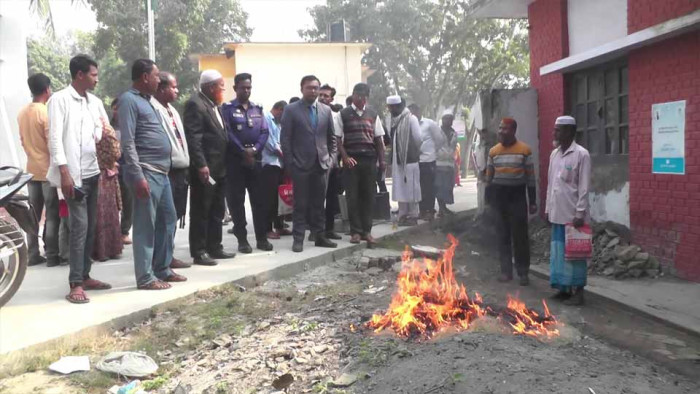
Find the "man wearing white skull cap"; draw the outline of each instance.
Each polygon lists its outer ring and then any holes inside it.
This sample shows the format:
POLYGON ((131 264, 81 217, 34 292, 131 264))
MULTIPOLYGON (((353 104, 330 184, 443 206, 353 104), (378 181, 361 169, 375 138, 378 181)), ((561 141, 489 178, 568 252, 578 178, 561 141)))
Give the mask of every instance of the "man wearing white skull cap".
POLYGON ((575 142, 576 130, 576 120, 570 116, 559 116, 555 123, 554 141, 556 147, 550 157, 548 175, 548 185, 546 199, 546 210, 547 220, 552 223, 550 263, 550 285, 559 290, 554 298, 563 299, 567 305, 583 305, 583 288, 586 284, 587 274, 587 263, 585 259, 573 260, 565 258, 565 232, 567 224, 580 229, 589 219, 589 204, 588 195, 590 184, 591 164, 589 152, 575 142))
POLYGON ((422 142, 420 125, 418 119, 406 108, 404 100, 399 96, 388 96, 386 101, 391 115, 389 123, 392 143, 392 199, 399 202, 399 226, 407 226, 416 225, 419 212, 418 204, 421 200, 420 173, 419 165, 420 153, 420 147, 422 142))
POLYGON ((189 234, 190 252, 195 264, 212 266, 218 263, 214 260, 232 258, 236 254, 223 251, 222 242, 222 222, 225 211, 226 169, 226 153, 228 138, 219 108, 224 99, 223 95, 225 88, 223 76, 216 70, 210 69, 202 72, 200 78, 200 90, 194 93, 185 105, 183 120, 191 161, 190 168, 191 187, 190 200, 190 230, 189 234))

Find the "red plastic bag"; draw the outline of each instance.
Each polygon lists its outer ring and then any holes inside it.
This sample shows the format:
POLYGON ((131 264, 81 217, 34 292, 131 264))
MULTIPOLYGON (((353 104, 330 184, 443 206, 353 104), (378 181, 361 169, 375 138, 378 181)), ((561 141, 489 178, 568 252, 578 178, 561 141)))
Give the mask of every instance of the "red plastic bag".
POLYGON ((288 215, 292 213, 294 204, 293 185, 290 183, 286 183, 278 186, 278 215, 281 216, 288 215))
POLYGON ((59 200, 59 217, 63 218, 67 218, 69 215, 68 206, 66 201, 64 200, 59 200))
POLYGON ((585 224, 577 229, 573 226, 572 222, 565 225, 565 260, 584 260, 592 257, 592 230, 589 224, 585 224))

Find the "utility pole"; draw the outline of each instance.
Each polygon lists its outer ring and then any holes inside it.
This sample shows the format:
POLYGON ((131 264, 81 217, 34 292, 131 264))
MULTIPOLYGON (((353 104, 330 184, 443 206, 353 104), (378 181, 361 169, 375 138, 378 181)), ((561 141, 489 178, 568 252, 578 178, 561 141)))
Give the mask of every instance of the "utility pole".
POLYGON ((148 33, 149 58, 154 61, 156 61, 155 54, 155 47, 154 24, 154 19, 153 0, 146 0, 147 8, 148 33))

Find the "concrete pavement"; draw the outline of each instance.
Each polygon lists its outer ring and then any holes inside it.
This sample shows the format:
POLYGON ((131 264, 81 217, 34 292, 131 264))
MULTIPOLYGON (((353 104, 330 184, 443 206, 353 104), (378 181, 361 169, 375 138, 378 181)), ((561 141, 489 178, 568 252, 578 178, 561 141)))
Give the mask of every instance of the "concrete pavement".
MULTIPOLYGON (((330 260, 349 256, 359 246, 348 243, 350 237, 344 236, 337 249, 315 248, 311 242, 306 242, 304 253, 291 252, 292 237, 284 237, 280 240, 271 240, 275 248, 274 252, 263 252, 246 255, 239 254, 233 259, 220 261, 218 266, 210 267, 195 266, 178 272, 188 277, 188 282, 175 283, 171 289, 162 291, 136 290, 131 246, 125 247, 122 259, 93 264, 92 277, 109 282, 114 288, 107 291, 88 291, 91 303, 80 305, 70 304, 64 298, 68 291, 68 267, 52 267, 40 266, 30 267, 20 289, 13 299, 0 310, 0 353, 6 353, 48 341, 117 319, 148 310, 153 306, 183 297, 204 289, 256 275, 256 281, 264 281, 266 277, 292 275, 301 270, 320 265, 330 260)), ((455 204, 450 208, 456 211, 465 211, 476 207, 476 183, 472 180, 462 182, 465 187, 455 188, 455 204)), ((177 231, 175 256, 189 262, 188 228, 177 231)), ((406 228, 392 229, 392 223, 385 223, 374 226, 373 233, 377 238, 412 229, 406 228)), ((237 244, 234 235, 226 234, 224 227, 224 247, 228 250, 236 250, 237 244)), ((254 239, 250 209, 247 209, 249 239, 254 246, 254 239)))
MULTIPOLYGON (((599 276, 588 276, 588 283, 585 288, 587 296, 599 297, 605 300, 625 307, 638 313, 644 314, 654 319, 675 327, 700 338, 700 283, 690 282, 674 278, 643 279, 629 280, 615 280, 599 276)), ((531 270, 535 275, 549 280, 549 266, 545 264, 531 265, 531 270)))

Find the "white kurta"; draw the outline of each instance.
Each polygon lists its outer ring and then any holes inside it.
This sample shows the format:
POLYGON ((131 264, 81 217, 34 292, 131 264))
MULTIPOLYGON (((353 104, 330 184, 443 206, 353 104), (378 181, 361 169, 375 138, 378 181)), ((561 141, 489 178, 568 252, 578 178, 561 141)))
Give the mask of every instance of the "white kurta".
MULTIPOLYGON (((419 163, 412 163, 402 166, 398 164, 397 155, 397 141, 398 135, 392 140, 392 197, 393 201, 412 203, 421 202, 420 174, 419 163)), ((410 114, 409 122, 411 135, 410 137, 420 146, 422 140, 420 125, 416 117, 410 114)))

